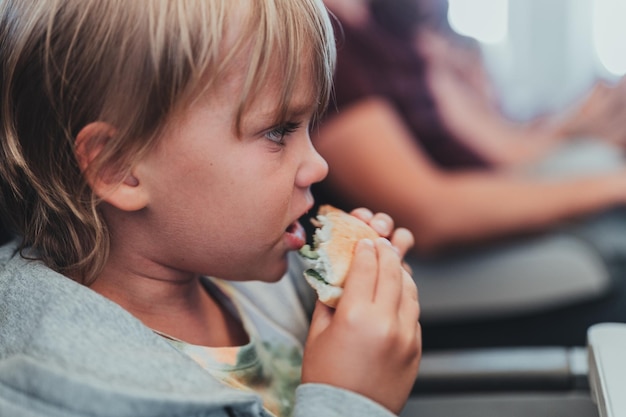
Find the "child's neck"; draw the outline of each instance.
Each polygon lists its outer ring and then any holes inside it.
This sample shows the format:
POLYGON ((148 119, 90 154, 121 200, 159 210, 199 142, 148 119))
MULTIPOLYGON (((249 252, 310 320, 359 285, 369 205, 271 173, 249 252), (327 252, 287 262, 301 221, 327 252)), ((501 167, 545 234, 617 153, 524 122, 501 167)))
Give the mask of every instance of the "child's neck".
POLYGON ((192 344, 215 347, 240 346, 248 343, 248 337, 240 321, 231 314, 206 291, 198 277, 183 282, 163 280, 142 276, 123 276, 109 273, 105 271, 90 287, 95 291, 117 303, 143 322, 147 327, 192 344))

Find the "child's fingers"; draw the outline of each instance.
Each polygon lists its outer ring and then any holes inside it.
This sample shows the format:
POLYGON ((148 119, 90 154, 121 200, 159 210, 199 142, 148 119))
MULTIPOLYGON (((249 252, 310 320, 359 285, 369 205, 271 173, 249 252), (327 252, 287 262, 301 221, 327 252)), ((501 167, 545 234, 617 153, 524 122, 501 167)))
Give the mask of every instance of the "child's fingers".
POLYGON ((343 295, 339 302, 338 308, 341 308, 342 304, 346 304, 351 305, 356 302, 363 302, 364 299, 370 302, 374 299, 377 279, 377 254, 374 242, 369 239, 362 239, 357 243, 352 263, 345 282, 343 295))
POLYGON ((398 315, 400 331, 403 336, 398 341, 397 349, 401 351, 407 352, 408 357, 414 357, 421 349, 421 326, 419 322, 420 312, 420 306, 418 300, 418 290, 411 276, 406 271, 402 271, 402 293, 398 308, 398 315))
POLYGON ((418 300, 418 289, 412 277, 406 271, 402 271, 402 296, 399 307, 400 312, 399 315, 402 321, 406 321, 406 324, 410 330, 415 327, 416 323, 419 319, 420 313, 420 308, 418 300))
POLYGON ((376 213, 372 218, 369 223, 370 227, 372 227, 380 236, 387 237, 391 234, 394 229, 394 222, 392 218, 388 214, 384 213, 376 213))
POLYGON ((315 307, 309 328, 309 339, 314 339, 326 329, 330 325, 334 311, 333 309, 327 306, 318 300, 315 307))
POLYGON ((402 273, 403 291, 402 289, 403 294, 407 296, 410 300, 418 301, 419 295, 419 291, 415 282, 413 278, 408 271, 404 270, 402 273))
POLYGON ((400 227, 394 230, 391 236, 390 240, 393 246, 397 249, 399 254, 402 259, 406 254, 414 245, 415 241, 412 232, 405 228, 400 227))
POLYGON ((401 409, 417 375, 421 353, 421 340, 418 320, 419 312, 417 293, 411 278, 403 269, 397 252, 386 239, 380 238, 375 241, 365 240, 358 242, 342 298, 333 314, 324 309, 317 310, 314 316, 315 323, 308 339, 303 358, 302 381, 329 384, 359 393, 397 412, 401 409))
POLYGON ((369 209, 363 208, 357 208, 350 212, 350 214, 358 218, 366 223, 376 231, 380 235, 384 237, 388 237, 393 230, 394 226, 394 221, 388 214, 384 213, 379 213, 373 214, 369 209))
POLYGON ((372 219, 374 215, 371 210, 367 209, 368 208, 360 207, 362 208, 358 208, 351 211, 350 214, 358 218, 366 223, 369 223, 371 219, 372 219))
POLYGON ((402 285, 403 287, 402 277, 403 269, 398 255, 387 239, 379 238, 376 242, 376 247, 378 251, 378 272, 379 278, 376 289, 375 300, 384 310, 395 316, 397 313, 402 297, 402 285))

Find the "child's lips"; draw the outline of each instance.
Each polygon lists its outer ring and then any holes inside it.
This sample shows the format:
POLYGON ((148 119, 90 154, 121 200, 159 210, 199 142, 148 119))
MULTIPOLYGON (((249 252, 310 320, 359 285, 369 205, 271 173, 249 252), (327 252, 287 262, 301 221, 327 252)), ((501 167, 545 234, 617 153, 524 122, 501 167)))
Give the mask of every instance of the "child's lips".
POLYGON ((288 246, 290 250, 299 250, 306 242, 306 234, 304 228, 298 221, 294 221, 287 229, 285 233, 285 237, 288 246))

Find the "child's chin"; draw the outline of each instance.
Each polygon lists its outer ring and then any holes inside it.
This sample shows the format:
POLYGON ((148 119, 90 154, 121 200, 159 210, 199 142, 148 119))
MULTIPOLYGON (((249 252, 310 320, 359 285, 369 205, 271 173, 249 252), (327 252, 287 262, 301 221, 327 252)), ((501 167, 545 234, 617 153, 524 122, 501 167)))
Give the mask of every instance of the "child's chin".
POLYGON ((260 274, 262 276, 258 279, 265 282, 276 282, 280 280, 284 276, 287 271, 287 262, 286 258, 281 262, 277 262, 273 265, 272 265, 267 269, 266 273, 260 274))

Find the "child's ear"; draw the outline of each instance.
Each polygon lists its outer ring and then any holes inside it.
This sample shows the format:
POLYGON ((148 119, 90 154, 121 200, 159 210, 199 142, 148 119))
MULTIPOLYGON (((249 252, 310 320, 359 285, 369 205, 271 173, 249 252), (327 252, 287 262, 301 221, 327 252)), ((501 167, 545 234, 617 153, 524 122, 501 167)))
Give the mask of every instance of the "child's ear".
POLYGON ((80 130, 75 141, 75 151, 78 164, 90 187, 99 198, 117 208, 126 211, 135 211, 146 207, 148 202, 147 195, 139 180, 132 171, 127 174, 121 174, 105 167, 97 171, 89 169, 93 162, 105 145, 106 141, 110 140, 116 133, 116 129, 108 123, 102 122, 92 122, 80 130), (122 179, 121 175, 125 175, 122 179))

